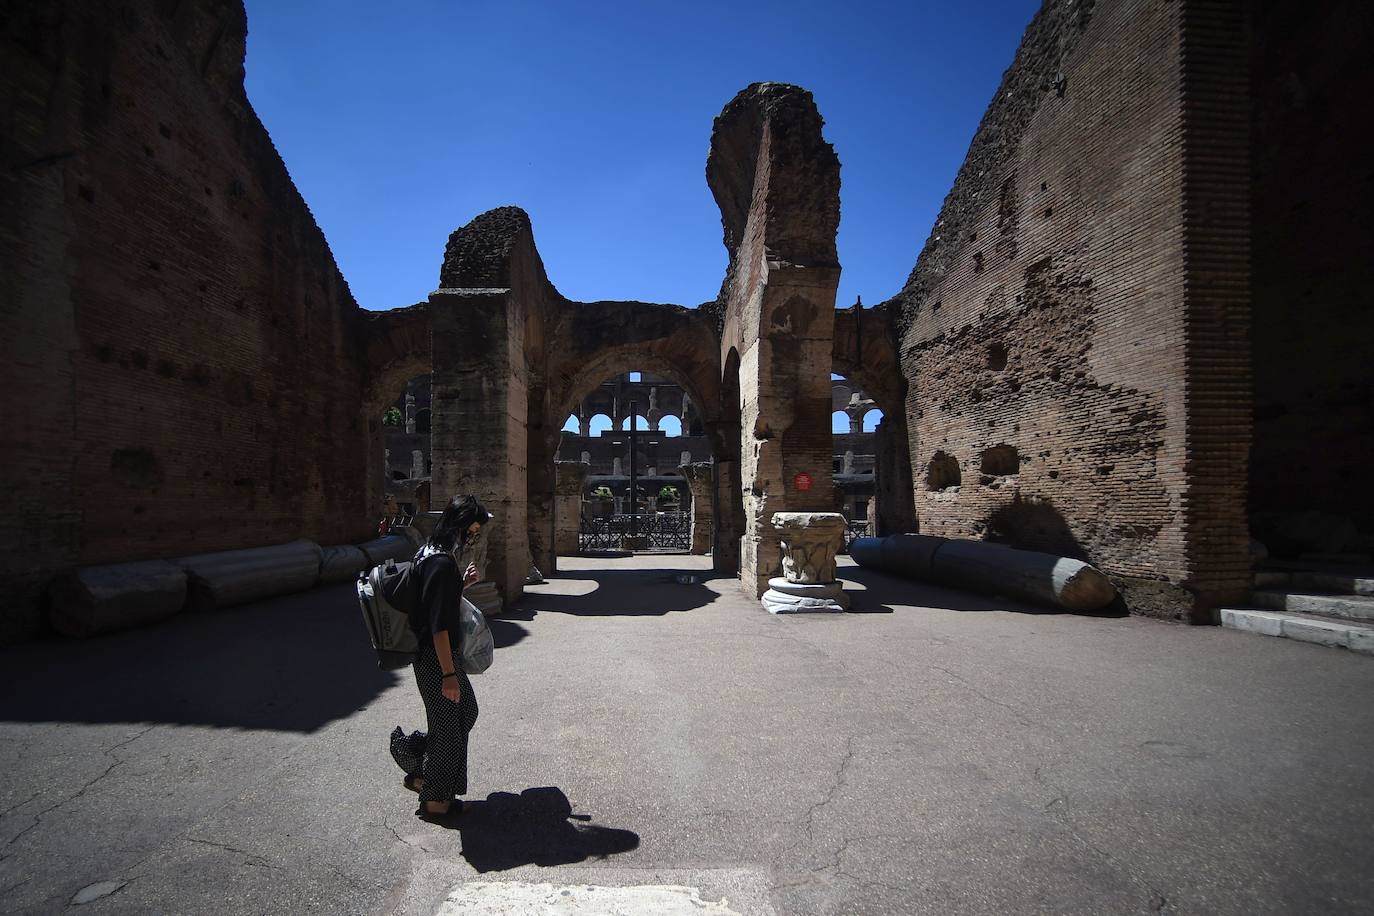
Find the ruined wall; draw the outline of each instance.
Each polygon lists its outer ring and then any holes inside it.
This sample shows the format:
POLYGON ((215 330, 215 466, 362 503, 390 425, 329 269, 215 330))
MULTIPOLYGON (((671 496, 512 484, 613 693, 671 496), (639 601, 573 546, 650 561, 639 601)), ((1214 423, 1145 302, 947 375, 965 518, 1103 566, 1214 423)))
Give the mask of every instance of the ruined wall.
POLYGON ((733 507, 742 501, 743 533, 739 548, 741 581, 747 593, 760 596, 781 567, 778 533, 771 527, 771 516, 778 511, 829 511, 831 507, 830 375, 839 266, 834 242, 839 220, 839 160, 822 135, 823 122, 809 92, 794 86, 766 83, 752 85, 737 95, 715 120, 706 177, 723 216, 724 242, 731 258, 717 304, 706 311, 720 322, 724 391, 738 391, 738 400, 723 403, 722 410, 738 411, 739 468, 718 467, 718 520, 733 520, 742 514, 733 507), (810 490, 798 490, 792 483, 804 472, 814 482, 810 490))
MULTIPOLYGON (((1374 71, 1368 61, 1374 43, 1374 6, 1352 1, 1318 5, 1282 0, 1251 2, 1253 39, 1251 57, 1254 258, 1252 339, 1255 380, 1255 440, 1251 472, 1251 506, 1256 512, 1316 510, 1347 516, 1363 529, 1365 553, 1374 542, 1374 492, 1365 482, 1369 458, 1374 453, 1374 284, 1374 221, 1368 204, 1374 197, 1374 171, 1369 167, 1374 131, 1369 118, 1348 115, 1367 108, 1374 91, 1374 71)), ((1284 549, 1276 538, 1269 546, 1284 549)))
POLYGON ((1243 49, 1244 24, 1225 3, 1047 2, 1030 25, 986 115, 907 285, 891 305, 898 309, 911 460, 921 531, 928 534, 991 539, 1088 558, 1117 578, 1133 611, 1189 618, 1220 598, 1245 592, 1248 566, 1243 502, 1249 409, 1244 339, 1247 329, 1244 185, 1244 90, 1227 82, 1243 49))
POLYGON ((0 548, 11 596, 0 624, 0 640, 32 633, 38 624, 37 592, 60 567, 261 544, 302 535, 333 543, 367 535, 369 525, 354 303, 324 239, 242 91, 246 18, 240 2, 201 0, 176 4, 7 3, 0 43, 0 106, 5 142, 0 180, 0 292, 4 303, 6 436, 3 458, 5 502, 0 548))

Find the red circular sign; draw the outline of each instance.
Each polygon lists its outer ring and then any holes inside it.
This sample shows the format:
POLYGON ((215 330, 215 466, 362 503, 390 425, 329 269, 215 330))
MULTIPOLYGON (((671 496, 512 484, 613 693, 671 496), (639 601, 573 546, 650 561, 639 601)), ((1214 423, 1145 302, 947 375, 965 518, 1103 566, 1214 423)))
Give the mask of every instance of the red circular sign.
POLYGON ((808 491, 812 488, 813 482, 813 478, 808 474, 803 472, 795 475, 793 482, 794 488, 798 491, 808 491))

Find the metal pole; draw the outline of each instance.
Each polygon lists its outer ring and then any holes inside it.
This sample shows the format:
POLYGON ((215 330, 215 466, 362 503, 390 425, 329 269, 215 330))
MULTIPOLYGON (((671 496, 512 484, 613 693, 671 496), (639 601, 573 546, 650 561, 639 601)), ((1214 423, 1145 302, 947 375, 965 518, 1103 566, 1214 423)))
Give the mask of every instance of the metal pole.
POLYGON ((630 536, 635 537, 637 532, 636 519, 636 497, 637 475, 636 443, 637 423, 636 418, 637 406, 634 401, 629 401, 630 427, 628 439, 630 452, 630 482, 629 486, 630 536))

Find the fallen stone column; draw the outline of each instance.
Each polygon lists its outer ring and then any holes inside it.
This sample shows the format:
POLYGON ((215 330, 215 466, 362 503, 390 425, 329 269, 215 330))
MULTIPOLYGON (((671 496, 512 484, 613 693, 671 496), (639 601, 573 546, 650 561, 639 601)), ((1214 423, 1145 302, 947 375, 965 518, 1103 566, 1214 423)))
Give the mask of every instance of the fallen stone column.
POLYGON ((187 574, 180 566, 164 561, 147 561, 82 568, 58 577, 50 586, 49 595, 51 603, 50 618, 54 629, 67 636, 82 637, 148 624, 173 616, 185 606, 187 595, 187 574))
POLYGON ((364 542, 357 547, 368 557, 369 566, 379 565, 387 560, 408 561, 412 559, 417 549, 415 541, 411 537, 404 534, 394 534, 364 542))
POLYGON ((370 563, 367 555, 358 547, 351 545, 323 547, 318 584, 325 585, 354 580, 360 572, 375 564, 370 563))
POLYGON ((184 569, 188 577, 189 591, 188 607, 198 610, 228 607, 263 598, 311 589, 320 575, 322 549, 309 540, 298 540, 282 545, 221 552, 178 558, 169 561, 184 569))
POLYGON ((848 608, 849 601, 835 575, 835 558, 843 542, 845 519, 840 513, 780 512, 771 516, 771 524, 778 532, 782 554, 783 576, 770 578, 767 589, 761 598, 763 606, 772 613, 824 612, 842 612, 848 608))
POLYGON ((849 555, 861 566, 950 587, 987 594, 993 594, 1085 613, 1100 610, 1116 600, 1117 590, 1103 573, 1084 561, 979 541, 955 540, 917 534, 903 534, 880 538, 857 538, 849 544, 849 555))

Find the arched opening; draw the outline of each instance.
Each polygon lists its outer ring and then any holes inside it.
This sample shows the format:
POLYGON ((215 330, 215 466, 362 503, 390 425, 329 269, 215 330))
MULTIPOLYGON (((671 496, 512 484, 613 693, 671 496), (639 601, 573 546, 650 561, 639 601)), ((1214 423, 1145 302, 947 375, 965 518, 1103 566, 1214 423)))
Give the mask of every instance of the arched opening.
POLYGON ((877 451, 874 430, 875 421, 868 423, 867 418, 874 414, 881 415, 870 396, 852 380, 832 371, 831 378, 832 426, 832 479, 835 511, 845 515, 849 537, 870 536, 876 533, 876 508, 878 501, 876 482, 877 451))
POLYGON ((747 525, 743 499, 743 482, 740 465, 742 429, 742 408, 739 352, 732 347, 727 353, 722 366, 719 409, 720 426, 723 442, 722 454, 718 456, 715 468, 714 568, 717 573, 736 575, 740 572, 741 540, 747 525))
POLYGON ((927 467, 925 480, 927 488, 933 491, 946 491, 961 487, 961 473, 957 459, 943 451, 937 451, 932 457, 927 467))
POLYGON ((601 556, 628 551, 658 553, 708 552, 710 545, 692 537, 691 521, 699 500, 710 506, 712 496, 684 465, 710 466, 715 452, 692 392, 677 380, 669 367, 658 365, 632 371, 614 371, 579 395, 574 416, 593 416, 585 431, 579 432, 575 424, 564 424, 556 453, 556 479, 554 552, 558 556, 601 556))
POLYGON ((430 510, 431 452, 431 375, 427 373, 409 379, 382 412, 382 502, 378 509, 380 516, 390 519, 409 516, 430 510))
POLYGON ((589 437, 599 437, 604 433, 613 429, 613 423, 612 418, 603 413, 594 415, 588 423, 588 429, 585 435, 589 437))

